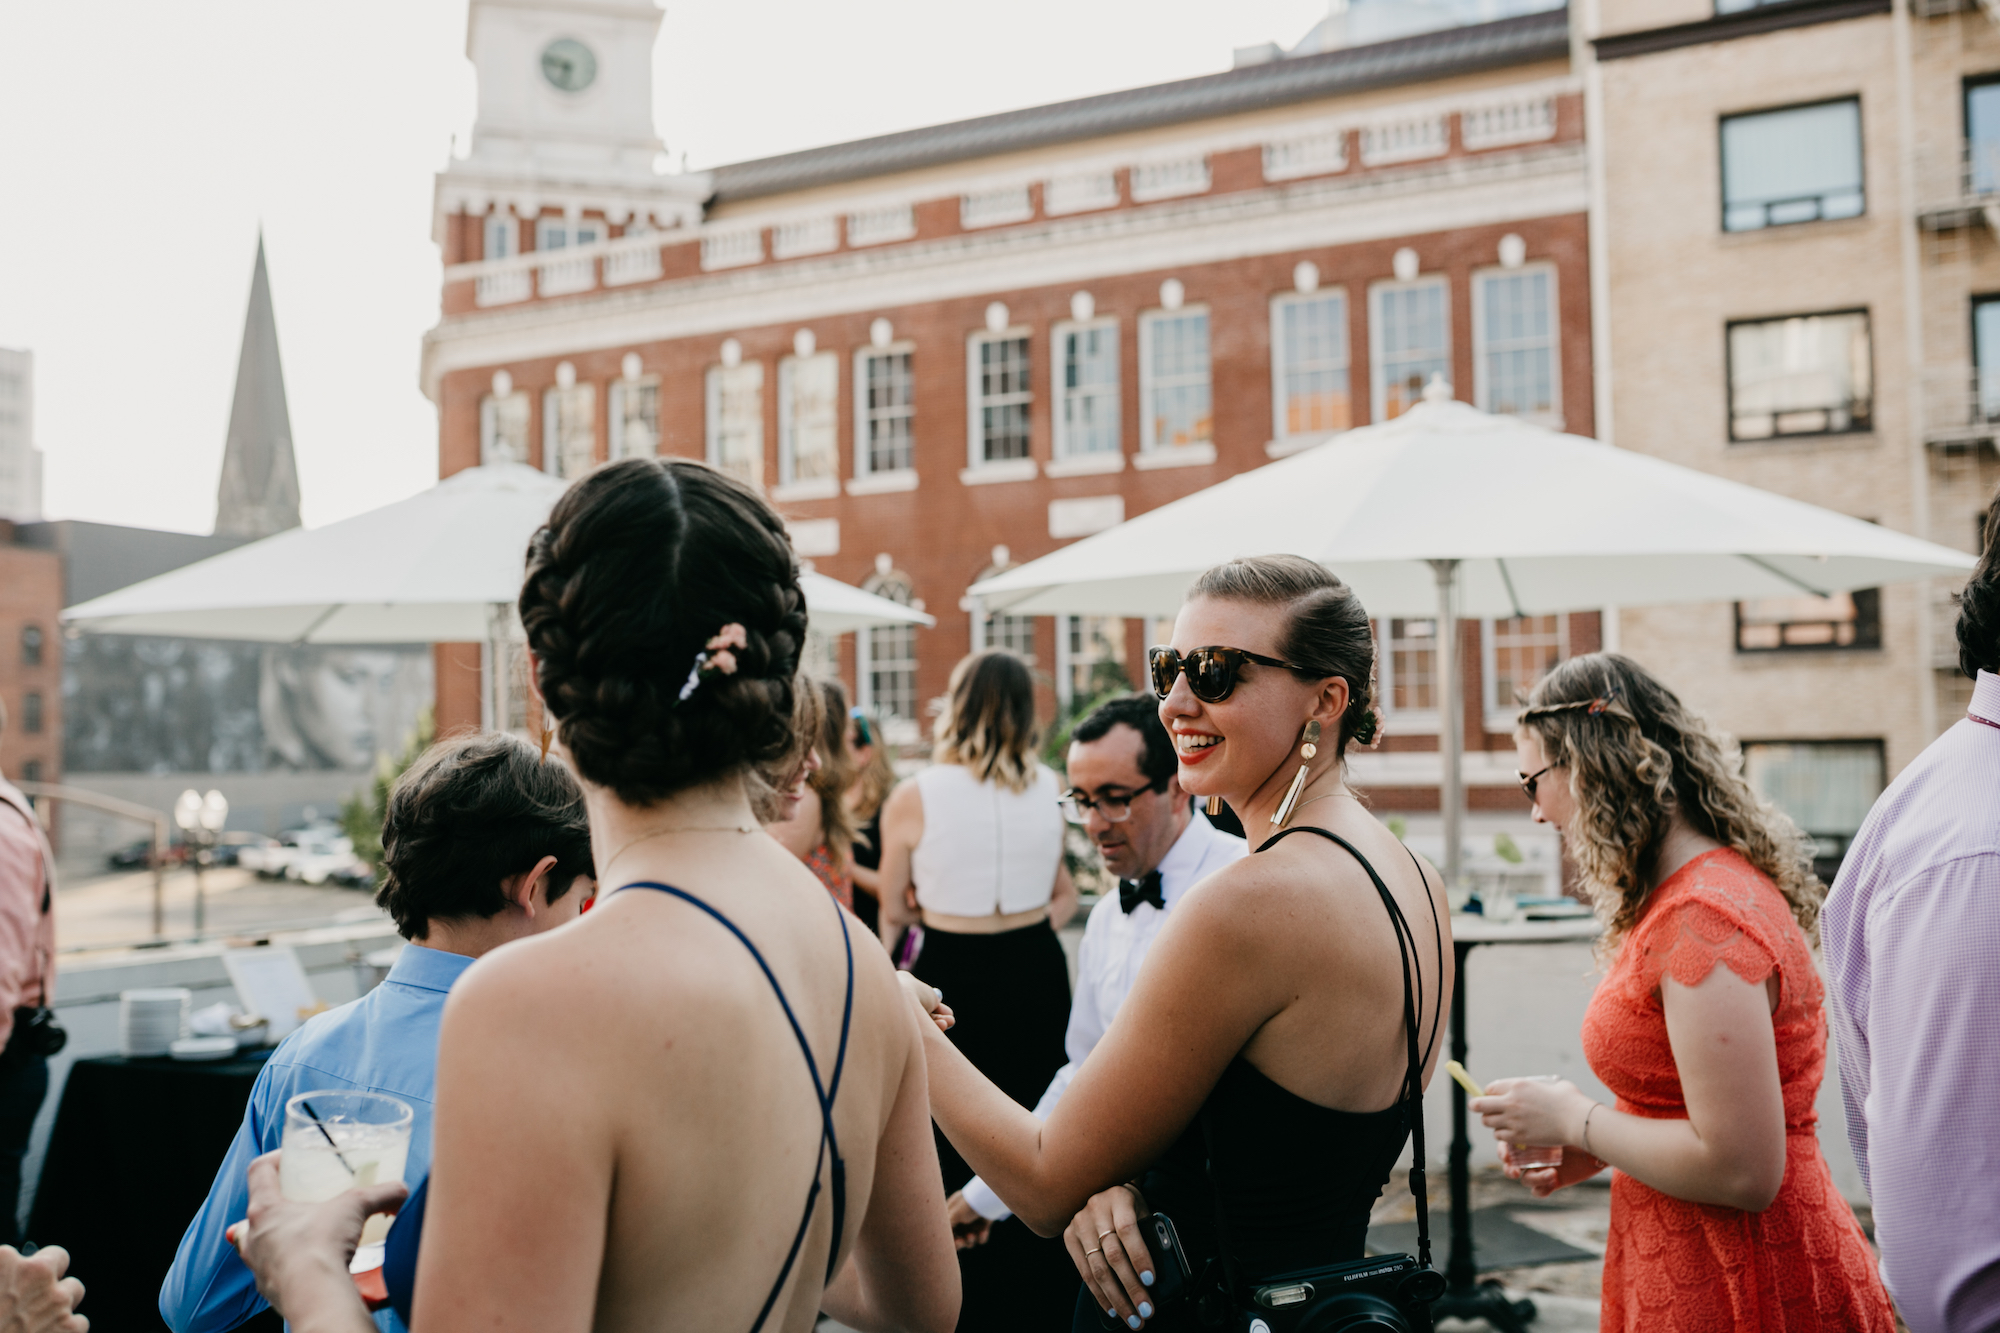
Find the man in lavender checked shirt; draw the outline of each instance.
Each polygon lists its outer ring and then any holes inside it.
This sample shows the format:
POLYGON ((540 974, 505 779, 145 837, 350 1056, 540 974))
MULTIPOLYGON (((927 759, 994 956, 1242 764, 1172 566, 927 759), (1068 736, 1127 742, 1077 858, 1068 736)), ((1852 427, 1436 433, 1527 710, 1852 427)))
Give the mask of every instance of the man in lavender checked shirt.
MULTIPOLYGON (((1108 701, 1077 725, 1067 757, 1066 812, 1093 837, 1107 869, 1121 878, 1118 900, 1107 897, 1092 910, 1078 954, 1078 974, 1065 1041, 1068 1062, 1057 1071, 1034 1111, 1045 1119, 1106 1030, 1134 983, 1146 954, 1174 903, 1199 880, 1248 853, 1243 839, 1224 834, 1193 812, 1177 781, 1178 759, 1158 714, 1157 699, 1128 694, 1108 701)), ((991 1223, 1010 1217, 1010 1210, 985 1182, 975 1175, 947 1204, 960 1245, 981 1243, 991 1223)))
POLYGON ((1829 972, 1849 1138, 1872 1201, 1884 1281, 1913 1333, 1956 1333, 2000 1329, 2000 673, 2000 575, 1995 538, 2000 535, 2000 496, 1985 518, 1985 553, 1961 597, 1958 633, 1962 669, 1976 681, 1969 712, 1915 759, 1878 799, 1849 851, 1821 915, 1821 937, 1829 972))

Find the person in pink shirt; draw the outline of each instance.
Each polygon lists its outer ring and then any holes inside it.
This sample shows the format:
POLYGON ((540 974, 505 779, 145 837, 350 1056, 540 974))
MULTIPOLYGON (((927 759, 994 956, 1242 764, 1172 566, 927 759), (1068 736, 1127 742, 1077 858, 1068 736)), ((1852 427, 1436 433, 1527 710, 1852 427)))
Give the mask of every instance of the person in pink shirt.
POLYGON ((55 942, 52 903, 52 857, 27 798, 20 790, 0 776, 0 1244, 19 1244, 18 1205, 22 1157, 48 1086, 47 1030, 26 1021, 53 996, 55 942))
POLYGON ((1879 798, 1852 844, 1823 909, 1819 928, 1828 969, 1848 1134, 1872 1202, 1884 1282, 1913 1333, 1956 1333, 2000 1329, 2000 1001, 2000 549, 2000 496, 1995 496, 1983 526, 1985 552, 1961 596, 1957 634, 1962 669, 1975 683, 1968 712, 1911 762, 1879 798))

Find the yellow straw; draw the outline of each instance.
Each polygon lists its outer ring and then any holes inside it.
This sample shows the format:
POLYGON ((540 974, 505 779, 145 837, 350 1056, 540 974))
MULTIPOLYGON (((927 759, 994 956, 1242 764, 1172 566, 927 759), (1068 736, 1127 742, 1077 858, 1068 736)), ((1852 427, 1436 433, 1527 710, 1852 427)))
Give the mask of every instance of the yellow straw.
POLYGON ((1483 1097, 1486 1093, 1457 1060, 1448 1060, 1445 1067, 1450 1076, 1472 1097, 1483 1097))

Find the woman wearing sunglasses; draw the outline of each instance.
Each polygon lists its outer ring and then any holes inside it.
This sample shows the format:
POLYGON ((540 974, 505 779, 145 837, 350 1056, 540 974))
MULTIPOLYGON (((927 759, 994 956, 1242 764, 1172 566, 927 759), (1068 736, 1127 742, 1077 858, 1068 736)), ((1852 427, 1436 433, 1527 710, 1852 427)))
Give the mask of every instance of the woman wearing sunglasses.
POLYGON ((1582 1046, 1593 1071, 1617 1095, 1616 1106, 1598 1104, 1568 1080, 1500 1079, 1469 1105, 1502 1140, 1504 1167, 1541 1197, 1613 1166, 1611 1220, 1603 1280, 1603 1329, 1891 1330, 1896 1324, 1866 1239, 1833 1184, 1816 1138, 1815 1100, 1824 1074, 1827 1036, 1822 983, 1809 947, 1824 891, 1811 870, 1811 840, 1749 787, 1732 748, 1637 663, 1615 654, 1593 654, 1561 663, 1535 687, 1516 734, 1522 778, 1537 821, 1556 824, 1607 929, 1599 947, 1610 963, 1585 1015, 1582 1046), (1505 1158, 1506 1144, 1566 1145, 1559 1166, 1523 1171, 1505 1158))
MULTIPOLYGON (((1075 1328, 1198 1328, 1187 1302, 1154 1304, 1160 1278, 1137 1223, 1151 1209, 1171 1217, 1196 1276, 1210 1257, 1226 1256, 1241 1282, 1362 1257, 1368 1214, 1411 1132, 1411 1085, 1428 1078, 1450 982, 1443 887, 1358 800, 1343 779, 1346 746, 1373 739, 1372 638, 1367 614, 1349 588, 1317 564, 1297 557, 1264 557, 1221 564, 1198 579, 1176 622, 1172 647, 1151 650, 1149 666, 1186 792, 1233 806, 1259 849, 1192 888, 1165 922, 1125 1003, 1045 1124, 1003 1095, 941 1037, 925 1036, 933 1116, 953 1145, 1038 1233, 1061 1234, 1083 1279, 1075 1328)), ((924 1008, 937 1003, 925 987, 907 987, 924 1008)))

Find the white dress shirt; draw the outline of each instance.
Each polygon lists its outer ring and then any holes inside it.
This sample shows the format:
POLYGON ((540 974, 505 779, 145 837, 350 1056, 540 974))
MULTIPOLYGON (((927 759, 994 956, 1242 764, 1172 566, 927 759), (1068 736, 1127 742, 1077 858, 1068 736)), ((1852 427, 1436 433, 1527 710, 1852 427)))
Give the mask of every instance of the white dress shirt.
MULTIPOLYGON (((1138 976, 1142 964, 1168 913, 1185 892, 1210 874, 1249 854, 1245 840, 1220 832, 1197 812, 1158 864, 1164 909, 1143 902, 1127 915, 1115 894, 1107 894, 1091 911, 1079 949, 1077 978, 1065 1041, 1068 1061, 1057 1071, 1034 1110, 1037 1118, 1046 1119, 1087 1057, 1103 1037, 1138 976)), ((1009 1207, 976 1175, 963 1189, 967 1203, 983 1217, 997 1221, 1012 1215, 1009 1207)))

